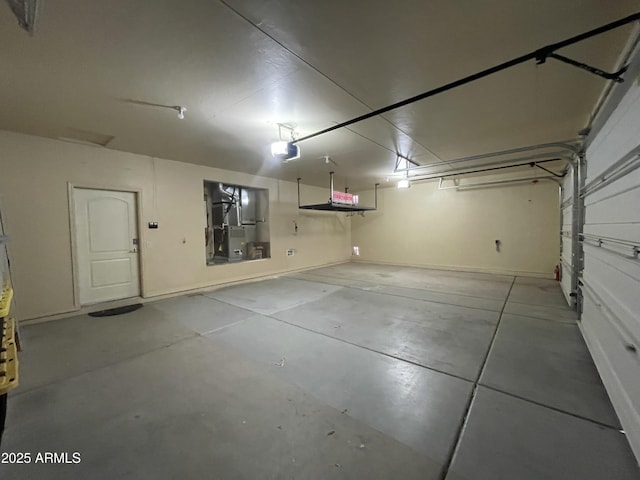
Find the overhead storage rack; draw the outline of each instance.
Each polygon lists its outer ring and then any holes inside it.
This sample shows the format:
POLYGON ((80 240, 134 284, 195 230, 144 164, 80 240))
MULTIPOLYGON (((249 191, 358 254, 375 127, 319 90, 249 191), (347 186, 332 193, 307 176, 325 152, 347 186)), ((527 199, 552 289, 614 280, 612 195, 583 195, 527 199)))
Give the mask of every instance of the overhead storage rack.
POLYGON ((330 194, 328 202, 319 204, 301 205, 300 202, 300 184, 301 178, 297 178, 298 190, 298 208, 300 209, 324 211, 343 212, 360 212, 373 211, 377 210, 377 192, 379 184, 377 182, 374 187, 375 199, 375 207, 368 207, 357 205, 357 203, 347 203, 335 200, 337 192, 334 189, 334 174, 333 170, 330 174, 330 194))

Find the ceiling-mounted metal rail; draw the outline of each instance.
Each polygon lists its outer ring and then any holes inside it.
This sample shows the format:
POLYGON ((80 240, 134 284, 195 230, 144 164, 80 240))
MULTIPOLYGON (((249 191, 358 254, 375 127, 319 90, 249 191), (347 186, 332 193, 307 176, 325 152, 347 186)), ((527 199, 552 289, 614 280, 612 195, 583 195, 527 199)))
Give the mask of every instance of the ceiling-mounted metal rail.
POLYGON ((402 172, 408 172, 440 166, 446 166, 454 164, 477 160, 510 155, 531 151, 552 148, 557 148, 568 151, 569 156, 564 152, 553 152, 538 154, 534 156, 516 158, 511 161, 520 161, 551 156, 555 156, 573 161, 576 154, 580 153, 579 140, 573 141, 547 143, 515 148, 506 150, 475 155, 427 164, 423 164, 413 167, 409 167, 402 169, 396 168, 393 173, 402 172))
POLYGON ((509 161, 509 165, 491 164, 480 165, 473 167, 466 167, 455 170, 409 177, 411 181, 422 181, 431 180, 439 178, 446 178, 463 175, 477 173, 520 167, 527 166, 534 167, 541 163, 555 162, 563 159, 559 158, 549 158, 551 159, 546 159, 535 162, 524 162, 513 164, 513 160, 509 161))
POLYGON ((409 158, 398 153, 396 153, 396 160, 395 164, 394 171, 395 172, 399 170, 400 162, 401 164, 404 160, 405 165, 405 169, 401 169, 404 170, 408 169, 413 167, 408 167, 410 163, 414 167, 418 167, 420 166, 416 161, 409 159, 409 158))
POLYGON ((453 89, 526 62, 532 60, 540 61, 541 58, 547 58, 557 50, 629 24, 640 20, 640 11, 626 17, 556 43, 545 46, 539 49, 468 76, 406 99, 357 117, 294 140, 290 143, 299 143, 370 118, 453 89))
POLYGON ((537 61, 538 65, 545 63, 547 58, 552 58, 576 67, 606 79, 608 80, 612 80, 617 83, 621 83, 625 80, 620 76, 627 71, 629 65, 625 65, 617 71, 612 73, 606 72, 602 70, 584 63, 579 62, 567 57, 554 53, 549 53, 545 55, 543 54, 537 61))
POLYGON ((563 178, 566 176, 566 172, 562 174, 558 174, 542 166, 537 163, 535 163, 531 166, 534 166, 552 175, 557 178, 563 178))
POLYGON ((530 176, 531 177, 518 178, 484 182, 479 182, 471 184, 463 184, 448 186, 443 186, 443 178, 441 177, 439 181, 438 190, 445 190, 454 189, 457 190, 464 190, 478 188, 499 186, 518 183, 527 183, 545 180, 552 181, 558 183, 558 181, 555 177, 549 176, 538 177, 530 176))
MULTIPOLYGON (((377 210, 377 195, 379 183, 376 183, 374 187, 375 203, 375 207, 369 207, 361 206, 356 203, 344 203, 341 201, 336 201, 334 193, 334 173, 336 172, 330 171, 330 196, 328 202, 319 204, 303 205, 300 204, 300 184, 301 178, 297 177, 298 195, 298 208, 300 209, 326 211, 345 212, 364 212, 377 210)), ((345 189, 345 193, 349 189, 345 189)))

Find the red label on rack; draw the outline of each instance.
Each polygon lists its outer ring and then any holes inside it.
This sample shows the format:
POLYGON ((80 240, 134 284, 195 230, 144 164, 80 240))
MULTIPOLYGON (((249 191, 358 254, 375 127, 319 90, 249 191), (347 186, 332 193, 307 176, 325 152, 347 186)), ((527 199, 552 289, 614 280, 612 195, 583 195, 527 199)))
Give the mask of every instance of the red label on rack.
POLYGON ((358 205, 358 195, 355 195, 348 193, 337 191, 333 191, 332 201, 335 203, 345 204, 352 205, 358 205))

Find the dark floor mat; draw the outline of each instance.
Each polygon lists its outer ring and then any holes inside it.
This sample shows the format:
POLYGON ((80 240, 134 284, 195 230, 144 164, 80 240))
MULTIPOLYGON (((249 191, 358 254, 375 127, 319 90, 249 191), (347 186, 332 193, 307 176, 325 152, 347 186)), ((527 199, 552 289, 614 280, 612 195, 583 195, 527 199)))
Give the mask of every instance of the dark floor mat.
POLYGON ((143 307, 143 304, 140 303, 136 304, 120 307, 89 313, 88 315, 94 317, 102 317, 118 315, 127 313, 132 312, 139 309, 143 307))

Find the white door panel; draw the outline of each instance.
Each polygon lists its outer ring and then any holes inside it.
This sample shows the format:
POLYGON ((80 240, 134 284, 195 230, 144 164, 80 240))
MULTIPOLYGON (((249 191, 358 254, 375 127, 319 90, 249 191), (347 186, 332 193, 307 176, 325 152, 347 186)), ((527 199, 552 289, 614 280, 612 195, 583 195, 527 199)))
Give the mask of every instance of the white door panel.
POLYGON ((89 200, 87 204, 88 210, 90 248, 92 253, 120 251, 128 251, 131 240, 129 233, 128 228, 113 228, 114 225, 123 226, 128 226, 130 221, 129 214, 129 206, 127 202, 116 198, 107 198, 103 197, 89 200))
POLYGON ((126 284, 130 281, 132 267, 130 259, 126 258, 121 259, 107 260, 92 261, 90 265, 91 275, 91 287, 94 288, 126 284))
POLYGON ((139 296, 139 281, 137 235, 136 202, 135 193, 75 188, 74 194, 76 233, 76 248, 78 268, 80 303, 85 305, 104 301, 139 296))

